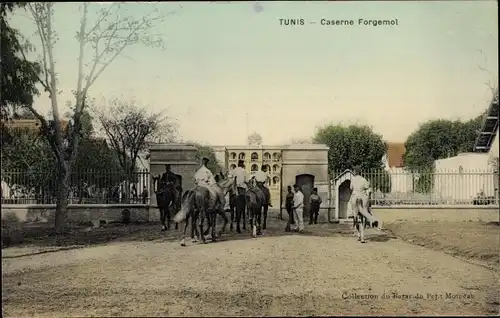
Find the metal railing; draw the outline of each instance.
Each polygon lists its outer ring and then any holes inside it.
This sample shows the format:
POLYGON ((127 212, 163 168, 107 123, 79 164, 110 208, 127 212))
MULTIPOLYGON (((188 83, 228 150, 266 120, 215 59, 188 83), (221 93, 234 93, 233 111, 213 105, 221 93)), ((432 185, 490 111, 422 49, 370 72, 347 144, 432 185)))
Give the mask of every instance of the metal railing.
MULTIPOLYGON (((372 197, 372 204, 380 206, 397 205, 499 205, 499 173, 493 170, 447 170, 412 172, 400 169, 365 171, 361 173, 370 183, 373 190, 372 197)), ((349 189, 348 177, 341 173, 333 173, 331 179, 330 196, 333 203, 339 195, 339 200, 345 200, 346 195, 344 191, 349 189)))
MULTIPOLYGON (((70 178, 70 182, 69 204, 149 204, 151 192, 149 188, 150 172, 146 170, 135 172, 127 176, 123 171, 109 171, 104 174, 89 170, 87 171, 79 171, 71 174, 70 178)), ((55 204, 58 185, 57 181, 53 174, 27 171, 2 171, 1 180, 1 204, 55 204)))

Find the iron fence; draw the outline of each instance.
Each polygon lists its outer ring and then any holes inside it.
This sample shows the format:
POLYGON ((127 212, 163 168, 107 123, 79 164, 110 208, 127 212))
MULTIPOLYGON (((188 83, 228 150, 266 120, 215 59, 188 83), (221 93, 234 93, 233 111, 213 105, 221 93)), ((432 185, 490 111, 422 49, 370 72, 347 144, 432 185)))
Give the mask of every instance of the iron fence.
MULTIPOLYGON (((372 195, 372 204, 380 206, 395 205, 480 205, 499 204, 499 173, 493 170, 445 170, 412 172, 401 169, 392 169, 390 170, 365 171, 361 173, 369 182, 373 190, 372 195)), ((348 173, 333 173, 331 180, 330 197, 333 203, 337 197, 341 200, 345 200, 345 196, 341 191, 347 191, 350 183, 348 173)))
MULTIPOLYGON (((71 174, 69 182, 70 186, 69 201, 70 204, 116 204, 120 203, 135 204, 149 204, 151 192, 149 188, 150 172, 146 170, 139 171, 128 175, 121 171, 109 171, 104 174, 89 170, 87 171, 79 171, 71 174)), ((53 174, 40 172, 28 171, 2 171, 1 182, 1 200, 2 204, 55 204, 58 183, 53 174)))

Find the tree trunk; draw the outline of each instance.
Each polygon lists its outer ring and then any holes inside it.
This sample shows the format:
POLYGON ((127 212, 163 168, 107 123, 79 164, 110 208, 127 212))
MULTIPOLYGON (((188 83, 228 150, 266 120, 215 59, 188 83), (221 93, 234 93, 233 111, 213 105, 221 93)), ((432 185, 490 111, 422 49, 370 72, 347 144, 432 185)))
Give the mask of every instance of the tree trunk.
POLYGON ((61 234, 65 232, 67 221, 68 198, 69 190, 69 171, 60 171, 64 169, 60 169, 58 176, 58 188, 56 200, 55 223, 55 227, 56 233, 61 234))

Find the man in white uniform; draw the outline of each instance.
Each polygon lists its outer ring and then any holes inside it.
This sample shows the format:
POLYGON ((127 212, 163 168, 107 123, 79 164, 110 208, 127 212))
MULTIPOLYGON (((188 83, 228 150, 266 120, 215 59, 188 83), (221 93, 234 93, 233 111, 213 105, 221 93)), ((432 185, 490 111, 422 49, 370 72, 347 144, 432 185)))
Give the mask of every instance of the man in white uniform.
POLYGON ((298 230, 299 233, 303 233, 304 227, 303 216, 304 196, 299 187, 296 183, 293 187, 295 192, 293 199, 293 207, 295 223, 293 227, 291 226, 292 231, 293 230, 298 230))
POLYGON ((380 222, 372 215, 368 212, 368 208, 369 192, 371 192, 369 181, 360 175, 361 167, 355 167, 354 172, 355 176, 352 178, 350 183, 351 195, 349 202, 350 208, 352 213, 355 218, 358 213, 362 214, 366 219, 368 223, 373 227, 378 227, 380 222), (362 208, 358 209, 357 201, 362 199, 362 208))
POLYGON ((243 159, 238 161, 238 165, 232 172, 232 176, 237 178, 236 179, 236 186, 238 189, 238 193, 241 194, 241 191, 244 195, 246 193, 244 192, 247 188, 247 184, 245 183, 249 180, 248 179, 247 173, 244 168, 244 163, 243 159))
POLYGON ((211 171, 207 167, 209 160, 207 157, 203 157, 201 167, 197 171, 194 176, 195 182, 196 185, 204 187, 208 189, 215 204, 219 203, 224 204, 224 199, 221 193, 219 193, 218 187, 215 187, 216 181, 211 171))

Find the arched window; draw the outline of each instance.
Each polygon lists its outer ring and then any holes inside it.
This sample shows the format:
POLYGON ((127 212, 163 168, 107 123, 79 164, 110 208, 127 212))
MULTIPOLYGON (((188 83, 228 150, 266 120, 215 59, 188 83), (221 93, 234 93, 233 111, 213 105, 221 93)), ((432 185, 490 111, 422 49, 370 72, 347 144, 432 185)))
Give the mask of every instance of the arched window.
POLYGON ((279 165, 275 164, 273 166, 273 173, 278 173, 280 172, 280 168, 279 165))
POLYGON ((273 184, 274 185, 278 185, 280 180, 279 181, 279 177, 275 176, 274 176, 272 180, 273 184))
POLYGON ((270 173, 271 171, 271 166, 267 164, 262 166, 266 167, 265 168, 267 173, 270 173))
POLYGON ((270 185, 272 181, 270 177, 267 177, 266 181, 268 185, 270 185))
POLYGON ((231 160, 236 160, 237 156, 238 155, 234 152, 231 152, 230 157, 231 160))
POLYGON ((230 170, 233 170, 237 167, 236 166, 235 164, 231 164, 230 166, 230 170))
POLYGON ((258 159, 258 154, 255 152, 254 151, 251 155, 251 161, 258 161, 259 157, 258 159))
POLYGON ((279 161, 281 157, 279 153, 275 152, 274 154, 273 152, 273 161, 279 161))
POLYGON ((271 160, 271 154, 269 152, 265 152, 263 156, 263 159, 266 160, 271 160))
POLYGON ((241 160, 245 160, 245 154, 246 153, 242 152, 240 154, 239 152, 238 159, 241 160))
POLYGON ((258 165, 257 164, 253 164, 251 167, 251 171, 254 172, 258 171, 258 165))

